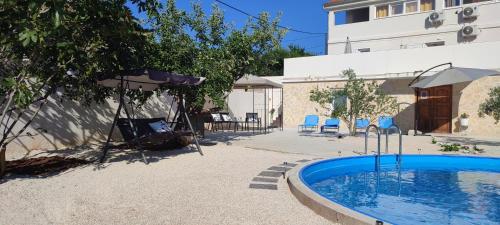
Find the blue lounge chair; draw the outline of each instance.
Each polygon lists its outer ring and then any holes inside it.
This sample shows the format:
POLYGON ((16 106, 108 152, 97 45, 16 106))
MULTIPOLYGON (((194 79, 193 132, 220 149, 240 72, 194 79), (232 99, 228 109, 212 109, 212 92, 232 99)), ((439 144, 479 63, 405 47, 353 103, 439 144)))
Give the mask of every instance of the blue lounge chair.
POLYGON ((378 119, 378 125, 380 129, 387 129, 394 124, 394 122, 393 117, 389 116, 380 116, 378 119))
POLYGON ((331 118, 326 120, 324 125, 322 126, 321 127, 321 132, 326 132, 330 129, 336 130, 337 133, 339 133, 340 120, 337 118, 331 118))
POLYGON ((380 116, 378 119, 378 125, 382 132, 388 132, 388 129, 394 124, 394 120, 392 116, 380 116))
POLYGON ((318 129, 319 117, 320 116, 314 115, 307 115, 305 118, 304 122, 305 123, 298 126, 299 132, 310 129, 311 130, 316 130, 318 129))
POLYGON ((368 127, 370 123, 370 119, 366 118, 358 118, 357 120, 356 118, 355 126, 356 132, 360 129, 362 129, 362 132, 365 132, 366 128, 368 127))

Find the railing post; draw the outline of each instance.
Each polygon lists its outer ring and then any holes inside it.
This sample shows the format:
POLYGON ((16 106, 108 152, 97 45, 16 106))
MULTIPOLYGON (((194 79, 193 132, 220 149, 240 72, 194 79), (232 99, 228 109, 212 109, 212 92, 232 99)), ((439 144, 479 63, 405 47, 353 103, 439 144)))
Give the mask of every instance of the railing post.
POLYGON ((368 136, 370 128, 374 127, 376 129, 377 135, 377 155, 375 155, 375 170, 378 172, 380 168, 380 157, 381 151, 380 153, 381 141, 381 134, 380 130, 376 125, 372 124, 366 128, 365 135, 365 154, 367 154, 368 150, 367 151, 368 145, 368 136))
POLYGON ((386 138, 385 153, 388 154, 389 152, 388 148, 390 147, 388 147, 389 139, 389 129, 385 129, 386 138))

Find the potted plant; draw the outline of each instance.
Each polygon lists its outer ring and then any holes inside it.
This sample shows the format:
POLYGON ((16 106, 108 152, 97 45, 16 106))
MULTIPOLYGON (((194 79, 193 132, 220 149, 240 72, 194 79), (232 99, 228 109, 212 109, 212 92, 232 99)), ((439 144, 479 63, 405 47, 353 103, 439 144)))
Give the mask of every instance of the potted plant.
POLYGON ((467 113, 463 113, 462 115, 461 113, 460 120, 460 125, 463 127, 468 127, 469 121, 469 115, 467 113))

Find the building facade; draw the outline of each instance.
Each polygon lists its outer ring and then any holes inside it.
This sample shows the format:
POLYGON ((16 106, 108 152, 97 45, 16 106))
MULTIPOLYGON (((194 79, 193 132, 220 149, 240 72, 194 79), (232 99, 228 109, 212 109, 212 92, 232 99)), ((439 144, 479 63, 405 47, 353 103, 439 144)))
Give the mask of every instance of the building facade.
MULTIPOLYGON (((324 9, 328 11, 328 55, 289 59, 285 59, 284 78, 284 123, 286 127, 293 127, 301 123, 306 114, 317 114, 326 117, 326 111, 308 99, 310 91, 319 87, 341 87, 345 81, 338 75, 345 69, 353 69, 359 77, 379 83, 385 92, 397 98, 400 107, 394 117, 405 133, 413 129, 419 114, 415 109, 418 104, 416 90, 409 87, 409 83, 423 71, 440 64, 451 63, 457 67, 463 67, 500 70, 500 62, 494 54, 500 52, 500 1, 438 0, 379 1, 375 0, 335 0, 325 4, 324 9)), ((472 82, 450 85, 428 93, 440 93, 428 98, 446 98, 446 104, 429 109, 445 116, 445 124, 434 124, 423 132, 456 133, 460 132, 475 136, 500 136, 500 125, 494 123, 493 119, 488 117, 480 118, 478 114, 479 104, 487 98, 490 89, 500 85, 500 75, 486 77, 472 82), (470 114, 469 127, 460 127, 459 116, 464 113, 470 114)), ((442 67, 425 74, 430 75, 446 67, 442 67)), ((437 121, 423 121, 430 125, 437 121)))

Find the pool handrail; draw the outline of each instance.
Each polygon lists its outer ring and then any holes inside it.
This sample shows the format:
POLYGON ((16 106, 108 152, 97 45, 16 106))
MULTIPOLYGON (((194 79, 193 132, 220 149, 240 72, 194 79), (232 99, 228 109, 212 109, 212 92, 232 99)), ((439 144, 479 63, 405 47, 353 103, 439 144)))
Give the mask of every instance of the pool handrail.
POLYGON ((377 132, 377 154, 375 157, 375 170, 378 171, 379 171, 380 165, 380 157, 381 153, 380 151, 381 139, 380 141, 381 134, 380 130, 378 126, 374 124, 370 124, 366 129, 365 134, 365 155, 369 154, 368 153, 368 137, 370 129, 371 128, 375 128, 377 132))
POLYGON ((391 128, 396 128, 397 132, 398 130, 399 138, 399 151, 396 157, 396 159, 399 167, 401 165, 402 151, 402 132, 400 128, 395 124, 393 124, 385 130, 386 138, 386 147, 385 151, 387 155, 388 151, 388 149, 389 137, 388 139, 389 134, 389 130, 393 129, 391 128))

